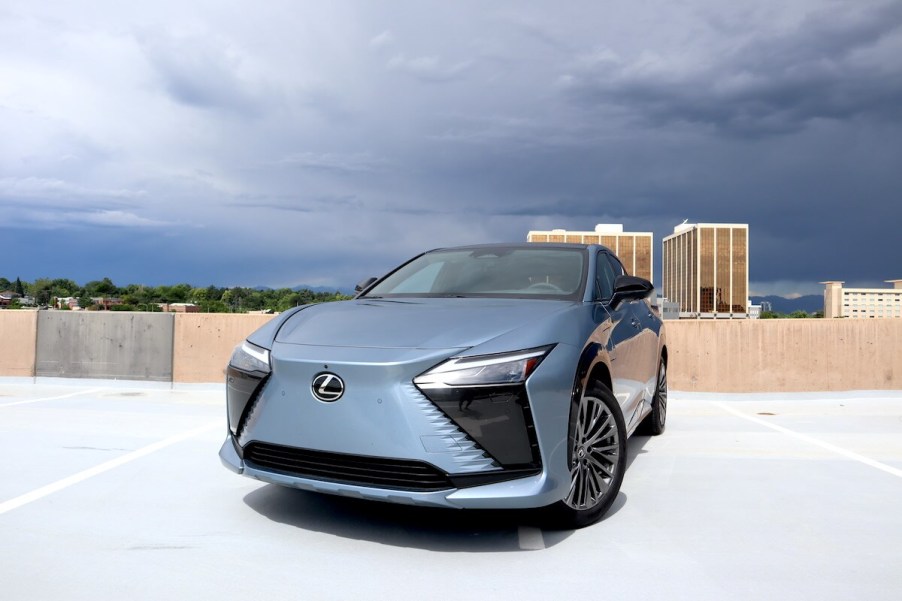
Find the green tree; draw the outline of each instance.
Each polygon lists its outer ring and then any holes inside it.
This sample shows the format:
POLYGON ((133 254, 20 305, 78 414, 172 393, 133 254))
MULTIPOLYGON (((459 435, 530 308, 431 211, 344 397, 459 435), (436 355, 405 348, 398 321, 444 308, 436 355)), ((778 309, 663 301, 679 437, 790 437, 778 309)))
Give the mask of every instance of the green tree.
POLYGON ((15 281, 14 290, 14 292, 20 295, 20 296, 24 296, 25 294, 25 290, 23 285, 20 279, 17 277, 15 281))
POLYGON ((70 296, 70 294, 54 295, 52 290, 53 284, 51 280, 47 278, 40 278, 35 280, 35 282, 28 286, 26 286, 31 296, 35 298, 36 303, 40 306, 45 306, 50 305, 52 301, 52 297, 59 296, 70 296))
POLYGON ((243 311, 258 311, 266 308, 267 295, 265 291, 261 291, 245 288, 243 295, 243 311))
POLYGON ((220 301, 223 293, 223 289, 211 285, 207 287, 208 300, 213 301, 220 301))
POLYGON ((81 288, 78 284, 70 279, 58 278, 51 281, 51 292, 53 296, 61 297, 72 296, 81 288))
POLYGON ((302 304, 300 295, 296 292, 290 290, 289 293, 283 295, 279 298, 274 310, 279 312, 283 312, 301 304, 302 304))
POLYGON ((191 284, 178 284, 170 286, 165 285, 157 287, 155 296, 159 302, 170 303, 183 303, 188 302, 188 297, 192 289, 191 284))
POLYGON ((199 306, 202 311, 208 311, 207 307, 209 304, 209 293, 207 288, 193 288, 188 297, 190 302, 199 306))
POLYGON ((84 288, 89 296, 98 297, 110 297, 118 295, 119 290, 113 282, 108 278, 106 277, 99 281, 91 281, 86 284, 84 288))

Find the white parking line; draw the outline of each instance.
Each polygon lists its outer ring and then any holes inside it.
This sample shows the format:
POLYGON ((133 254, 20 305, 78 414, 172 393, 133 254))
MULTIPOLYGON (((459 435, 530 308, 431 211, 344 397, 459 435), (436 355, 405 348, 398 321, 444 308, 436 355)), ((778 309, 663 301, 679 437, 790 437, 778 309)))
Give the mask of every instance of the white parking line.
POLYGON ((105 388, 93 388, 95 389, 84 390, 56 396, 31 399, 0 404, 0 407, 7 407, 19 405, 28 404, 61 399, 90 394, 102 391, 105 388))
POLYGON ((540 529, 528 526, 519 526, 518 530, 519 548, 522 550, 541 550, 546 548, 542 532, 540 529))
POLYGON ((782 433, 786 435, 819 447, 842 456, 875 468, 898 477, 902 477, 902 470, 898 469, 886 464, 807 435, 795 432, 786 428, 741 412, 721 402, 709 401, 714 405, 729 413, 741 418, 782 433))
POLYGON ((95 476, 175 444, 223 426, 222 420, 217 421, 171 437, 146 446, 101 464, 52 483, 10 500, 0 503, 0 515, 18 508, 95 476))

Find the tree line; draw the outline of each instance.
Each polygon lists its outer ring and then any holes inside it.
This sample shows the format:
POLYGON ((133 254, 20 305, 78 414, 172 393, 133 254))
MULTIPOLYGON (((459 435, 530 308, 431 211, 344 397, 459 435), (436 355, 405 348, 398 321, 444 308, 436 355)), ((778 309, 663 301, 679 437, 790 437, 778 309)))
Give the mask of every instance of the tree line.
MULTIPOLYGON (((148 286, 133 283, 120 288, 108 278, 87 282, 83 286, 70 279, 41 278, 31 282, 24 282, 17 278, 13 281, 0 276, 0 291, 12 291, 23 297, 31 297, 38 307, 50 307, 58 298, 76 298, 80 307, 89 310, 98 310, 103 307, 92 299, 117 299, 122 303, 109 305, 109 310, 130 311, 161 311, 159 304, 190 303, 197 305, 202 312, 242 312, 268 310, 275 312, 281 312, 301 304, 326 302, 352 298, 339 292, 316 292, 308 289, 294 290, 289 288, 273 289, 261 289, 238 287, 227 288, 214 286, 196 287, 186 283, 172 285, 148 286)), ((22 304, 13 300, 12 307, 22 304)))
POLYGON ((788 314, 772 311, 764 311, 760 313, 759 318, 761 319, 802 318, 824 318, 824 311, 818 311, 811 313, 801 310, 797 310, 788 314))

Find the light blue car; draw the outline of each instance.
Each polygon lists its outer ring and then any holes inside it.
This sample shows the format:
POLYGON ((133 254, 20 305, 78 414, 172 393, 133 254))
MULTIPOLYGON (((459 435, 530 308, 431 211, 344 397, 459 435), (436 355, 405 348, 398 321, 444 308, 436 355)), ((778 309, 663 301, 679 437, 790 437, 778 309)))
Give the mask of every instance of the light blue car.
POLYGON ((654 287, 645 279, 629 276, 610 249, 593 245, 518 244, 443 248, 421 254, 379 279, 366 280, 353 300, 298 307, 269 321, 235 350, 227 369, 228 435, 219 456, 231 470, 262 481, 319 492, 390 502, 458 508, 542 508, 553 523, 566 528, 583 527, 601 518, 617 496, 626 466, 626 440, 640 425, 652 435, 664 432, 667 403, 667 350, 663 324, 647 300, 654 287))

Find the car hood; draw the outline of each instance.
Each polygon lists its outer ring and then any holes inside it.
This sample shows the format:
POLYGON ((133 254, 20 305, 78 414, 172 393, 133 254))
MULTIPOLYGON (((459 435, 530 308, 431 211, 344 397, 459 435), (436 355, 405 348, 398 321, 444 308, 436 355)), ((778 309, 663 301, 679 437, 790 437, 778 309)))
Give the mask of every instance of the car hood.
POLYGON ((289 344, 348 347, 438 349, 465 348, 476 346, 520 327, 532 324, 572 306, 572 302, 543 300, 517 299, 437 298, 406 299, 359 299, 313 305, 292 315, 278 331, 274 341, 289 344))

